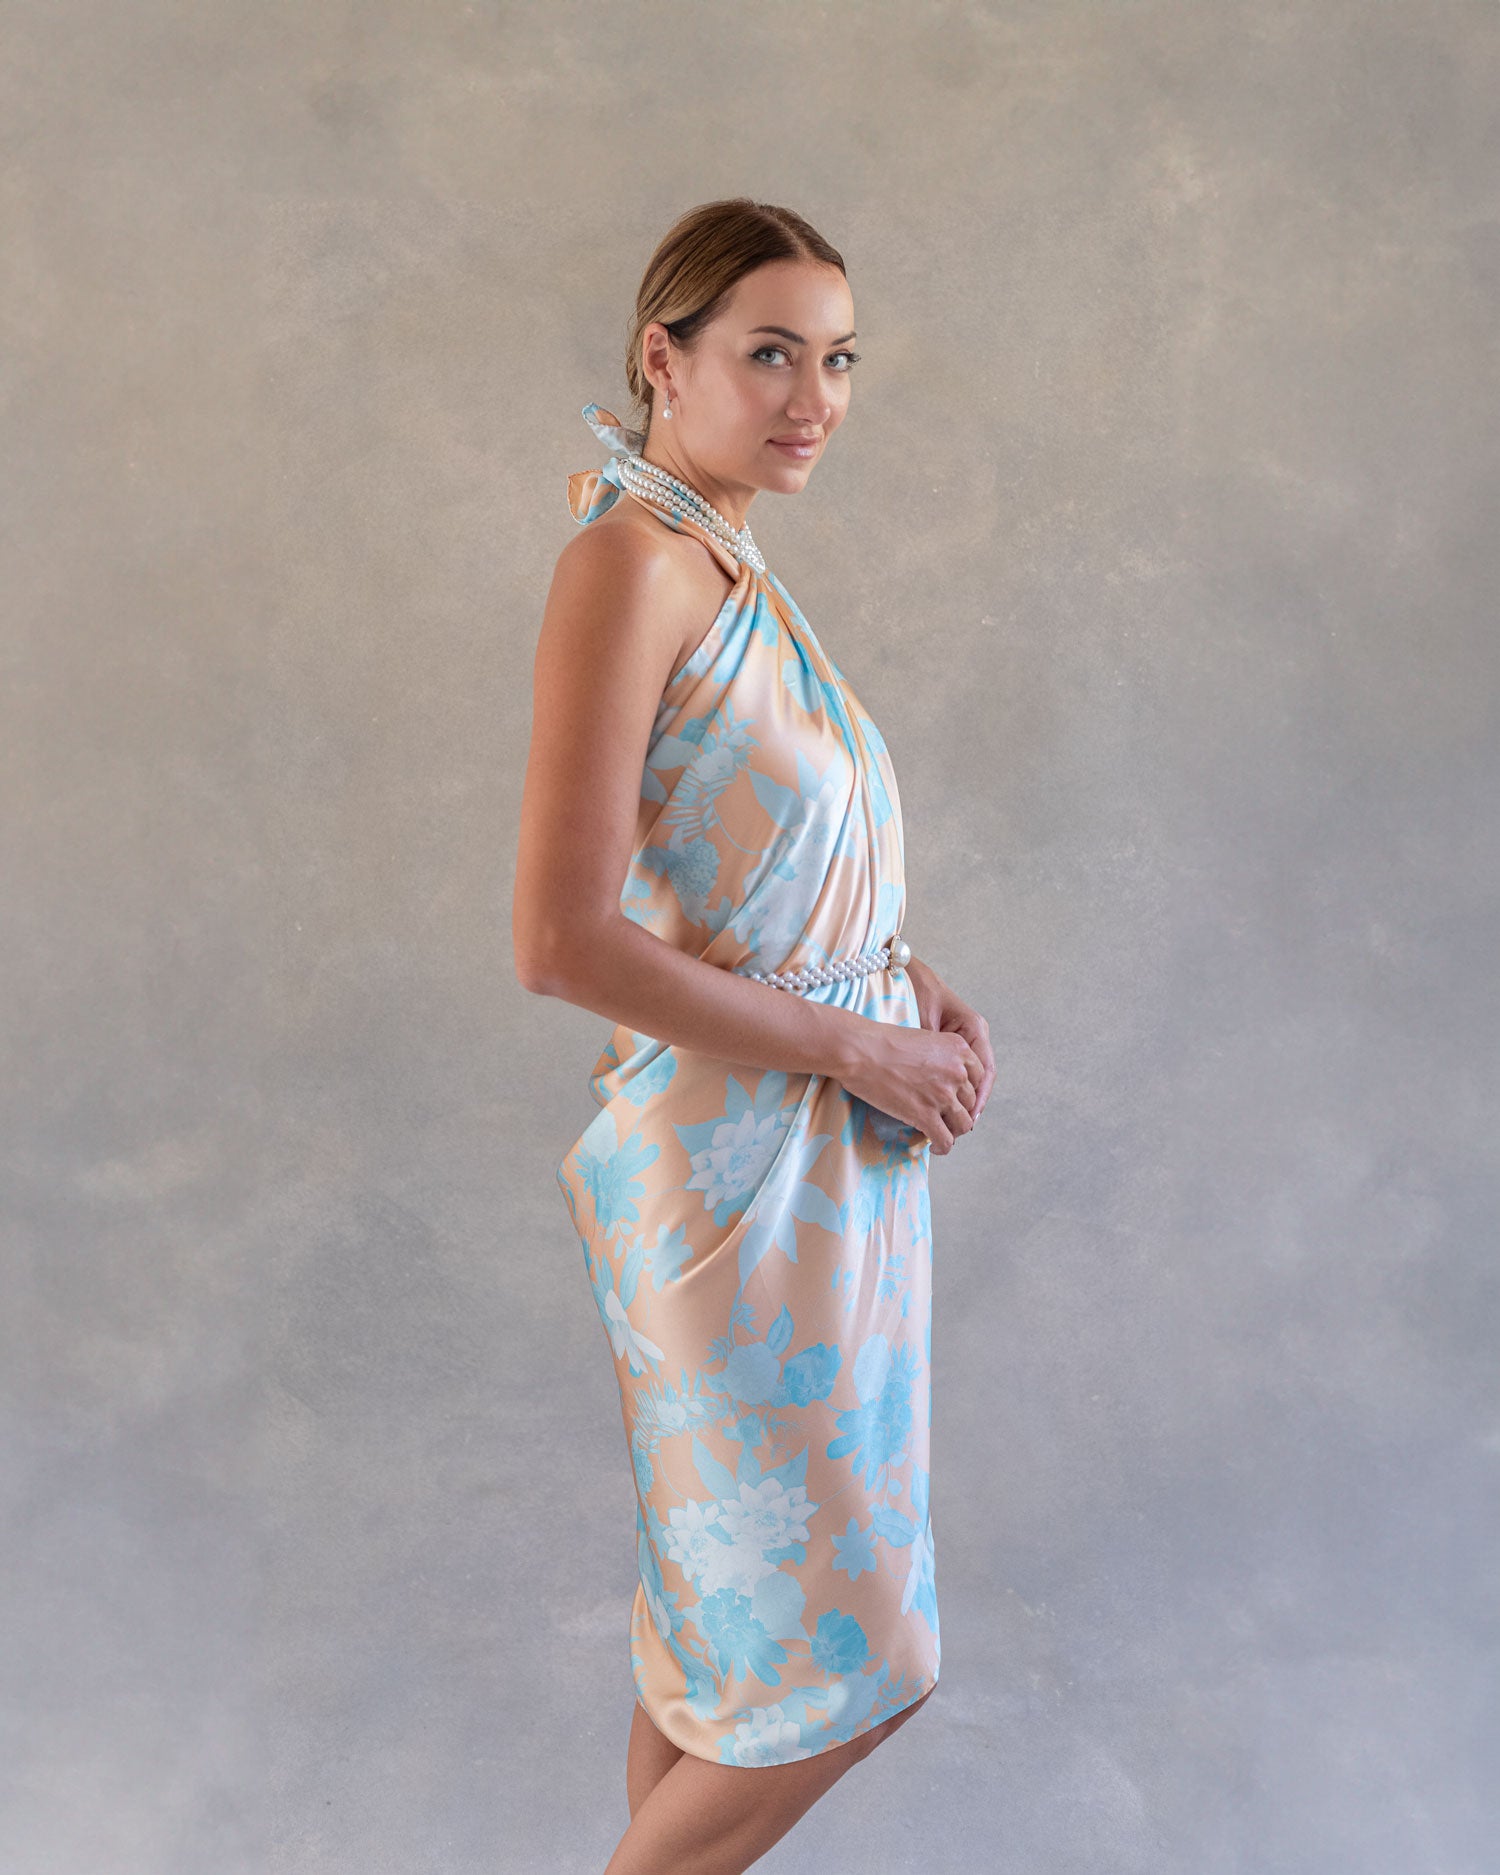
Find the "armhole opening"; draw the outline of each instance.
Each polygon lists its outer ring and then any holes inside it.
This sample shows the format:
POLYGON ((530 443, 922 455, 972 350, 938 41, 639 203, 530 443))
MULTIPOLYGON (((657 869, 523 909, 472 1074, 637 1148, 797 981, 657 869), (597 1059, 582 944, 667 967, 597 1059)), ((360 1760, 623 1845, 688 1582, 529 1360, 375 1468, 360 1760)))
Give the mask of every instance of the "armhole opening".
POLYGON ((723 627, 735 610, 735 590, 731 590, 698 643, 667 681, 664 694, 670 693, 681 680, 691 675, 699 675, 711 660, 720 640, 723 627))

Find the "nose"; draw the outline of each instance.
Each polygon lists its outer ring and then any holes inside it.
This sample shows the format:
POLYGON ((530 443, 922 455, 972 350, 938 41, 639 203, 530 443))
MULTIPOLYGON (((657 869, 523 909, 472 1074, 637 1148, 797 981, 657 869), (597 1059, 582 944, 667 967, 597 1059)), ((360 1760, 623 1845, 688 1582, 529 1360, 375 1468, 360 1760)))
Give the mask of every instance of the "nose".
POLYGON ((818 377, 813 377, 795 387, 797 393, 788 403, 786 414, 789 425, 824 429, 832 412, 832 407, 818 377))

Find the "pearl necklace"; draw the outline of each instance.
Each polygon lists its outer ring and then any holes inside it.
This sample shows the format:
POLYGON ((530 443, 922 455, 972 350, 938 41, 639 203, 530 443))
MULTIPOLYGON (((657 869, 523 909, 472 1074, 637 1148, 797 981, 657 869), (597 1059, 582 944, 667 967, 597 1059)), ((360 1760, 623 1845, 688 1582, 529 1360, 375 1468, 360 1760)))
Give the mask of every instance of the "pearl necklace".
POLYGON ((624 485, 632 494, 667 512, 682 512, 729 548, 736 557, 764 573, 767 564, 752 538, 748 523, 737 529, 696 490, 637 453, 619 456, 619 474, 624 485))

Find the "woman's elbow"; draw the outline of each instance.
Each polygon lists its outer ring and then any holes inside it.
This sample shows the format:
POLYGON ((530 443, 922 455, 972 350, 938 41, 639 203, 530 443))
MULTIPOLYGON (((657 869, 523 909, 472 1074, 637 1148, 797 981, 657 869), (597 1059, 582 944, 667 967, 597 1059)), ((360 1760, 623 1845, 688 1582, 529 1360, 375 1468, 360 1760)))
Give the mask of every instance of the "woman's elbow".
POLYGON ((520 985, 532 994, 566 997, 575 978, 579 960, 579 947, 576 941, 564 941, 564 936, 553 927, 543 926, 535 929, 518 928, 514 937, 513 952, 515 975, 520 985))
POLYGON ((556 947, 534 937, 517 935, 513 947, 514 970, 517 982, 528 992, 539 995, 554 995, 558 993, 560 978, 559 960, 556 947))
POLYGON ((547 995, 552 993, 550 980, 538 961, 517 952, 515 959, 515 977, 520 987, 532 994, 547 995))
POLYGON ((577 908, 567 920, 553 915, 519 912, 513 920, 513 947, 515 974, 520 985, 532 993, 575 1000, 574 991, 593 976, 599 959, 607 949, 620 915, 593 917, 577 908))

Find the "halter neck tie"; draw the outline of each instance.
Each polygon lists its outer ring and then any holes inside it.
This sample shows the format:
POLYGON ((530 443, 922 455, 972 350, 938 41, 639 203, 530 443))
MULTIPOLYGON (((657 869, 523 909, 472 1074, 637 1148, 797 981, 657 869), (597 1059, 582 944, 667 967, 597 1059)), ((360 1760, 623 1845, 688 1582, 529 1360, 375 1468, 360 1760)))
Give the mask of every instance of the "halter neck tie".
POLYGON ((568 476, 568 497, 571 512, 580 525, 593 521, 613 506, 623 491, 633 494, 676 531, 692 530, 736 576, 744 564, 764 572, 764 561, 746 526, 733 541, 722 537, 718 529, 724 520, 710 509, 708 517, 694 513, 694 506, 707 500, 689 485, 675 481, 656 465, 645 464, 642 454, 647 434, 622 423, 613 412, 593 401, 583 407, 582 416, 611 453, 601 469, 577 471, 568 476), (660 489, 663 477, 674 484, 675 491, 660 489), (657 485, 642 485, 647 475, 653 477, 657 485))

